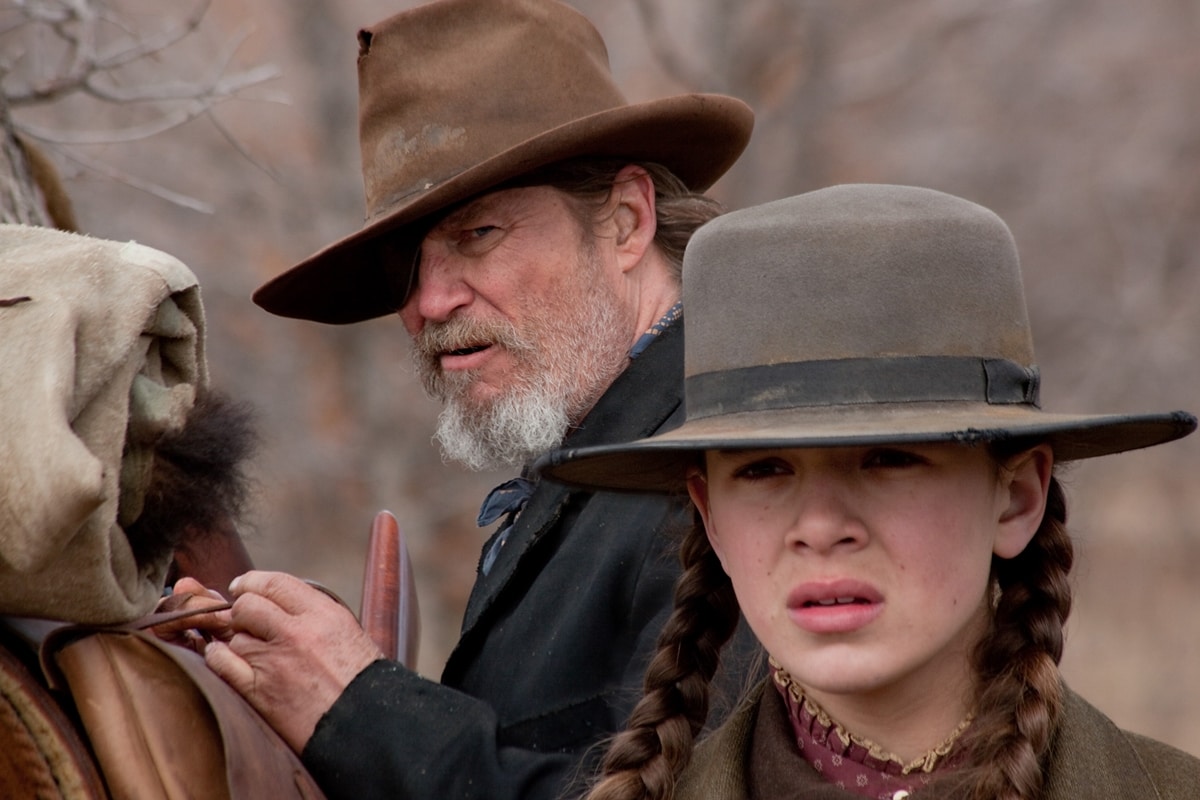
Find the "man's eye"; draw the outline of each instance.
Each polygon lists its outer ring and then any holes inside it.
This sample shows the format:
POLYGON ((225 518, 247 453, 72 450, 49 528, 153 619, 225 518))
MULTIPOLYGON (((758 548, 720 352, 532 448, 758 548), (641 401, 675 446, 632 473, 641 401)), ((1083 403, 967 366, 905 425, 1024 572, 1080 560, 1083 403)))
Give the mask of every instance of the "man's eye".
POLYGON ((461 252, 469 255, 485 253, 497 240, 496 232, 499 230, 496 226, 487 225, 462 229, 458 236, 458 246, 461 252))
POLYGON ((495 245, 499 240, 498 232, 500 228, 490 225, 479 226, 461 229, 458 233, 456 246, 461 253, 468 255, 482 255, 495 245))

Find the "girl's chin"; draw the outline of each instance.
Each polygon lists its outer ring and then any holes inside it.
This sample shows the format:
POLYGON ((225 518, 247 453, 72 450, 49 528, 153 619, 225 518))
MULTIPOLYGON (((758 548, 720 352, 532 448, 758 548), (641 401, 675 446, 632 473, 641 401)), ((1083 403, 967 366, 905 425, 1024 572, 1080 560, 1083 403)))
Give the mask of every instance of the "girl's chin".
POLYGON ((822 695, 841 696, 870 695, 885 689, 889 682, 887 678, 859 653, 846 652, 838 655, 829 654, 825 657, 796 659, 782 659, 773 655, 774 661, 781 665, 795 683, 806 691, 822 695))

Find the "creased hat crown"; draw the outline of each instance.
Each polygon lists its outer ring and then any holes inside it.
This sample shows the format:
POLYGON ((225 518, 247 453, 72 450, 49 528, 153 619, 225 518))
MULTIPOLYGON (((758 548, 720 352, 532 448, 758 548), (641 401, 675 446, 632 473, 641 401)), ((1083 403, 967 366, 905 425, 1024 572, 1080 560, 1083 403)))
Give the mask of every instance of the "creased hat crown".
POLYGON ((687 329, 687 376, 772 364, 880 357, 959 356, 1005 359, 1032 368, 1034 355, 1015 244, 1006 225, 991 210, 941 192, 896 186, 841 186, 728 214, 701 228, 689 248, 684 289, 685 308, 696 323, 687 329), (758 309, 759 313, 729 315, 729 309, 758 309))
POLYGON ((478 2, 437 2, 397 16, 359 33, 360 135, 368 221, 378 218, 406 199, 453 177, 463 170, 465 155, 472 164, 571 121, 625 103, 609 75, 607 49, 595 29, 578 13, 564 5, 491 0, 482 14, 478 2), (497 86, 498 73, 503 75, 503 86, 497 86))

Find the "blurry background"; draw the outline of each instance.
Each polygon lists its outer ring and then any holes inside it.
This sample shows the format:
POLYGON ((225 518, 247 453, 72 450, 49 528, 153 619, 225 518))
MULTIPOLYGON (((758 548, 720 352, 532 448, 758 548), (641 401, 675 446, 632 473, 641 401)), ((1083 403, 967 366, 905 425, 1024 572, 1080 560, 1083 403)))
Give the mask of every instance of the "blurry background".
MULTIPOLYGON (((270 317, 247 299, 257 285, 360 225, 363 211, 356 132, 356 29, 414 4, 399 0, 211 0, 0 0, 0 87, 10 103, 0 111, 42 145, 63 175, 83 230, 106 238, 131 239, 168 251, 193 267, 205 290, 213 383, 257 408, 265 445, 256 466, 258 494, 249 543, 258 565, 320 580, 357 607, 369 522, 380 507, 397 512, 416 561, 423 622, 421 672, 435 678, 452 645, 485 534, 473 525, 479 501, 505 474, 474 475, 441 462, 430 437, 437 408, 423 397, 410 370, 404 330, 393 317, 341 329, 270 317), (180 30, 182 37, 91 81, 91 92, 64 92, 73 67, 54 21, 102 57, 180 30)), ((1192 0, 966 0, 576 0, 608 41, 613 70, 632 101, 694 90, 734 94, 754 106, 758 121, 749 151, 712 192, 732 209, 844 181, 912 183, 958 194, 993 208, 1011 225, 1021 249, 1047 408, 1068 411, 1200 410, 1200 92, 1200 4, 1192 0)), ((1200 436, 1167 447, 1079 465, 1067 474, 1078 553, 1076 606, 1070 623, 1064 668, 1071 684, 1125 726, 1200 754, 1200 485, 1200 436)))

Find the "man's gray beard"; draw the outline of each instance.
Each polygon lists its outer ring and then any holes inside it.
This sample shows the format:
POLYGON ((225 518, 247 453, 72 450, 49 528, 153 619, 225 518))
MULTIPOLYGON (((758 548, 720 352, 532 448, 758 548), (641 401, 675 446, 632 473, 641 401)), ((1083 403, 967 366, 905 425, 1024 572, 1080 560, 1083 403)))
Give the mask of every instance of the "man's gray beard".
MULTIPOLYGON (((485 406, 470 402, 466 396, 473 376, 442 374, 435 357, 422 357, 420 345, 414 353, 419 373, 429 395, 445 403, 434 438, 440 443, 444 459, 457 461, 474 470, 521 466, 562 443, 570 427, 582 418, 627 364, 630 323, 616 296, 588 280, 577 303, 578 314, 570 320, 539 320, 535 332, 524 339, 506 323, 481 323, 493 339, 501 342, 518 359, 519 379, 508 392, 485 406), (526 339, 539 341, 538 347, 526 339)), ((470 329, 474 324, 464 322, 443 324, 447 332, 460 325, 470 329)), ((429 345, 425 350, 435 353, 440 345, 429 345)), ((430 332, 431 340, 441 334, 430 332)))
POLYGON ((474 471, 521 465, 560 444, 567 432, 570 422, 563 399, 552 397, 548 391, 535 391, 511 393, 498 399, 487 409, 468 408, 459 395, 450 399, 439 417, 435 438, 440 444, 444 458, 457 461, 474 471))

